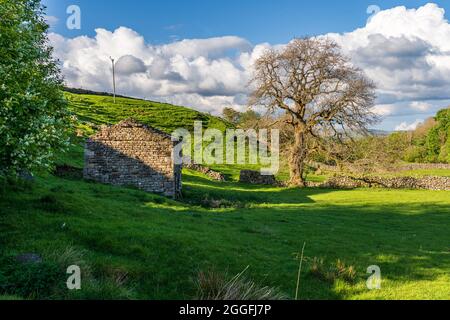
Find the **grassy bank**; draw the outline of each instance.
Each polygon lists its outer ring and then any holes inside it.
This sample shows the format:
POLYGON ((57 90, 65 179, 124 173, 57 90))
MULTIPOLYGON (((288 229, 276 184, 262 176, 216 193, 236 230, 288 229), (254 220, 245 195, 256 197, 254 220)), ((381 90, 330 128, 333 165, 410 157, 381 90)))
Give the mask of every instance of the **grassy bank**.
POLYGON ((194 121, 202 121, 204 127, 217 129, 224 131, 233 125, 219 118, 184 107, 164 103, 135 99, 124 98, 118 97, 114 105, 112 97, 95 95, 75 94, 66 92, 65 95, 69 103, 69 108, 72 113, 76 115, 81 128, 87 135, 93 132, 92 127, 107 124, 114 124, 126 119, 131 118, 164 131, 170 133, 179 128, 185 128, 189 130, 193 130, 194 121))

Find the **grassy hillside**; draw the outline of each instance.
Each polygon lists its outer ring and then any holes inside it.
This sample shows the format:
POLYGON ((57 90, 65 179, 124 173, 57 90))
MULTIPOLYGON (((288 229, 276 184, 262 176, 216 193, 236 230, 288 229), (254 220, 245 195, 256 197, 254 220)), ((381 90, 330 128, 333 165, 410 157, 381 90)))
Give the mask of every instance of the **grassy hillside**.
POLYGON ((87 134, 92 133, 92 127, 97 125, 110 124, 114 124, 131 117, 143 123, 154 127, 169 133, 173 132, 176 128, 185 128, 189 130, 193 129, 194 121, 202 121, 204 127, 215 128, 224 131, 232 125, 219 118, 184 107, 168 104, 128 98, 118 97, 114 105, 112 97, 108 96, 77 94, 66 92, 65 95, 69 103, 69 110, 76 115, 80 124, 80 128, 87 130, 87 134))

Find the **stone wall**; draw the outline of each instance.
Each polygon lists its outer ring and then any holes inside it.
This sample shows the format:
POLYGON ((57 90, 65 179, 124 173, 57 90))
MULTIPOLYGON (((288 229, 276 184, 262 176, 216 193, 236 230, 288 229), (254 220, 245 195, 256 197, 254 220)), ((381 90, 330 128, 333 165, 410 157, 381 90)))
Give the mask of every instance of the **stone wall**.
MULTIPOLYGON (((344 189, 363 188, 378 188, 401 189, 412 189, 435 190, 445 190, 450 191, 450 177, 429 176, 421 177, 379 177, 375 176, 367 177, 335 176, 330 178, 325 182, 306 182, 306 187, 317 188, 344 189)), ((277 181, 274 176, 262 176, 259 171, 243 170, 245 171, 241 171, 240 182, 252 184, 260 184, 271 185, 281 187, 288 187, 285 183, 277 181)))
POLYGON ((126 186, 133 186, 148 192, 160 193, 167 196, 176 197, 181 193, 181 171, 182 167, 174 164, 172 152, 175 142, 171 141, 171 136, 161 131, 138 123, 132 120, 126 120, 114 126, 108 127, 102 127, 100 131, 86 141, 85 150, 85 157, 84 178, 90 180, 108 184, 126 186))
POLYGON ((379 188, 402 189, 414 189, 437 190, 450 190, 450 177, 443 177, 431 176, 418 178, 414 177, 394 177, 390 178, 384 177, 370 177, 358 178, 347 176, 336 176, 329 179, 324 183, 316 186, 324 188, 350 189, 355 188, 379 188))
MULTIPOLYGON (((397 164, 380 166, 376 171, 383 172, 411 171, 414 170, 438 170, 436 169, 450 170, 450 164, 436 163, 408 163, 404 164, 397 164)), ((333 166, 315 162, 311 162, 310 165, 320 171, 339 172, 340 170, 337 166, 333 166)), ((344 168, 349 172, 356 174, 359 173, 364 173, 364 167, 353 164, 347 163, 344 168)))
POLYGON ((246 170, 242 170, 240 173, 240 178, 239 182, 244 183, 252 184, 269 185, 278 185, 278 183, 273 175, 263 175, 258 171, 246 170))
POLYGON ((207 176, 212 179, 218 181, 223 182, 226 180, 224 175, 222 173, 215 171, 208 167, 201 165, 192 163, 184 163, 184 168, 199 172, 206 175, 207 176))
POLYGON ((435 170, 439 169, 450 170, 450 164, 436 163, 411 163, 409 164, 404 164, 399 167, 399 169, 403 171, 420 170, 435 170))

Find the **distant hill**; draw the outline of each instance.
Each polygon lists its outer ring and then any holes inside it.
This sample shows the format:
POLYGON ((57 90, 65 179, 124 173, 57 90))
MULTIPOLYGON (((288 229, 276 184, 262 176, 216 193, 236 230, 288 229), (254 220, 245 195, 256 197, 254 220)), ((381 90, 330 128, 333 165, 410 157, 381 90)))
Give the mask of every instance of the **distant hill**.
POLYGON ((107 124, 114 124, 128 118, 133 118, 145 124, 152 126, 168 133, 172 132, 178 128, 185 128, 189 130, 193 130, 194 121, 202 121, 204 127, 219 129, 220 131, 224 131, 228 128, 233 128, 232 124, 220 118, 185 107, 121 96, 117 96, 115 104, 111 94, 97 92, 81 89, 72 89, 66 88, 65 95, 69 103, 69 110, 77 116, 80 128, 88 134, 95 130, 96 126, 107 124))
POLYGON ((392 132, 393 131, 380 130, 374 129, 370 129, 372 130, 369 130, 372 135, 377 136, 387 136, 391 134, 392 132))
MULTIPOLYGON (((102 92, 85 89, 80 88, 76 88, 64 87, 64 91, 67 92, 77 94, 93 95, 104 96, 108 96, 112 97, 114 96, 113 93, 106 92, 102 92)), ((121 95, 116 94, 116 97, 119 97, 131 99, 140 100, 140 99, 132 97, 121 95)))

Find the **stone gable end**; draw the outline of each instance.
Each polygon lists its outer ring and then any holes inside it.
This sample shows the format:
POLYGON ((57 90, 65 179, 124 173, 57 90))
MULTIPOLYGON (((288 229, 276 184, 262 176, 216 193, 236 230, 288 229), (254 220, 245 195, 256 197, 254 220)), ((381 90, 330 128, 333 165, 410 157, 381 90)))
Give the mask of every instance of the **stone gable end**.
POLYGON ((126 120, 114 126, 104 127, 97 133, 86 141, 85 148, 85 160, 84 175, 85 179, 107 184, 135 187, 148 192, 159 193, 167 196, 176 197, 181 193, 181 166, 175 165, 173 159, 173 149, 176 142, 172 141, 171 136, 157 129, 139 123, 132 120, 126 120))

